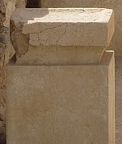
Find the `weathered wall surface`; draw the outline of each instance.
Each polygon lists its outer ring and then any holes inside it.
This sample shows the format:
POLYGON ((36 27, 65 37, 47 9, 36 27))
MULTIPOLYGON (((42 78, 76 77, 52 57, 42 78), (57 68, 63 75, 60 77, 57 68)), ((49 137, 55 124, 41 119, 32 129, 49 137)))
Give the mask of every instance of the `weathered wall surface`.
POLYGON ((122 0, 75 0, 77 1, 73 0, 41 0, 41 6, 44 7, 95 7, 93 8, 98 7, 110 8, 114 9, 115 15, 115 20, 116 24, 115 22, 116 28, 115 26, 115 31, 110 47, 109 45, 109 49, 111 49, 115 50, 115 55, 118 56, 122 55, 122 38, 121 40, 122 36, 122 0))
POLYGON ((9 60, 13 55, 14 54, 14 50, 11 44, 9 35, 10 31, 10 16, 17 6, 18 7, 25 7, 26 1, 27 0, 0 0, 0 143, 4 142, 5 132, 5 101, 6 97, 5 86, 5 77, 6 69, 5 67, 9 60))

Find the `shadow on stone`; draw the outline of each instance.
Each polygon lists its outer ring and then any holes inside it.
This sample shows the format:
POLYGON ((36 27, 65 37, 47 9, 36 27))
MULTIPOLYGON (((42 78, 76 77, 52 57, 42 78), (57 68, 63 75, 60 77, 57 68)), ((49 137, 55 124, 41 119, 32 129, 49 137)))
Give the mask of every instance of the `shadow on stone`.
POLYGON ((6 138, 5 134, 0 133, 0 144, 6 144, 6 138))
POLYGON ((40 1, 38 0, 32 0, 34 1, 30 0, 27 0, 27 3, 26 8, 40 8, 40 1))

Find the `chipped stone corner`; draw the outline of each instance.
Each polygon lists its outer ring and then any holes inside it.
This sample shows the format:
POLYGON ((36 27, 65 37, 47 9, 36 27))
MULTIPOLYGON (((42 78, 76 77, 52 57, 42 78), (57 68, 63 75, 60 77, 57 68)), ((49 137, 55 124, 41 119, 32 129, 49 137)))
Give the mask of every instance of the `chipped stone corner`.
POLYGON ((28 51, 29 43, 29 35, 23 34, 22 31, 22 25, 20 22, 19 26, 16 26, 14 22, 11 20, 11 31, 10 29, 11 33, 10 31, 11 35, 11 41, 14 49, 16 53, 17 58, 18 57, 22 57, 20 56, 23 55, 28 51))

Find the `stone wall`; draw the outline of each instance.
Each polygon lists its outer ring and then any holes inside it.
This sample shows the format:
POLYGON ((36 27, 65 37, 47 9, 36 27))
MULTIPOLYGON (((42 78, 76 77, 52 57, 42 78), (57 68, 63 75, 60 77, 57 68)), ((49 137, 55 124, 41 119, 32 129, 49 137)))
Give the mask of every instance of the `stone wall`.
POLYGON ((41 0, 41 6, 44 7, 93 7, 93 8, 97 7, 101 7, 114 9, 115 15, 115 23, 116 21, 115 26, 116 24, 115 29, 115 31, 113 39, 110 46, 109 45, 109 49, 111 49, 115 50, 115 55, 118 56, 122 56, 122 39, 121 41, 122 35, 122 13, 121 15, 122 11, 122 0, 75 0, 77 1, 73 0, 41 0))
POLYGON ((5 88, 6 88, 5 84, 6 74, 6 69, 5 67, 6 65, 14 54, 14 50, 11 44, 10 39, 10 21, 10 16, 17 6, 18 7, 25 7, 26 3, 26 0, 0 0, 0 142, 1 144, 4 143, 5 139, 5 110, 6 104, 5 100, 6 94, 5 88))

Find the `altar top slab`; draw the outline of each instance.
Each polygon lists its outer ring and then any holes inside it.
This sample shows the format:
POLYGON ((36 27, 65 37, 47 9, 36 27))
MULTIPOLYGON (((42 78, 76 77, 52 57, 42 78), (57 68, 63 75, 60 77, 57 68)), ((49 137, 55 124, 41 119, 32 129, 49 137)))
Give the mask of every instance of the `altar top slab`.
POLYGON ((25 34, 41 33, 40 38, 41 44, 45 46, 54 45, 55 45, 55 42, 58 42, 57 45, 66 46, 108 46, 112 37, 114 30, 114 21, 113 10, 109 9, 99 8, 56 8, 28 9, 22 9, 20 8, 15 10, 15 11, 11 17, 11 19, 16 27, 22 27, 22 33, 25 34), (57 41, 56 37, 59 38, 57 41), (61 36, 64 35, 63 37, 61 36), (45 43, 46 40, 46 44, 45 43))
POLYGON ((64 22, 78 23, 76 22, 85 23, 108 23, 113 12, 114 11, 110 9, 100 8, 66 8, 51 8, 33 9, 21 9, 22 8, 15 10, 15 11, 12 16, 12 19, 15 20, 15 19, 19 21, 24 22, 26 23, 28 20, 28 24, 39 22, 59 22, 66 23, 64 22))

